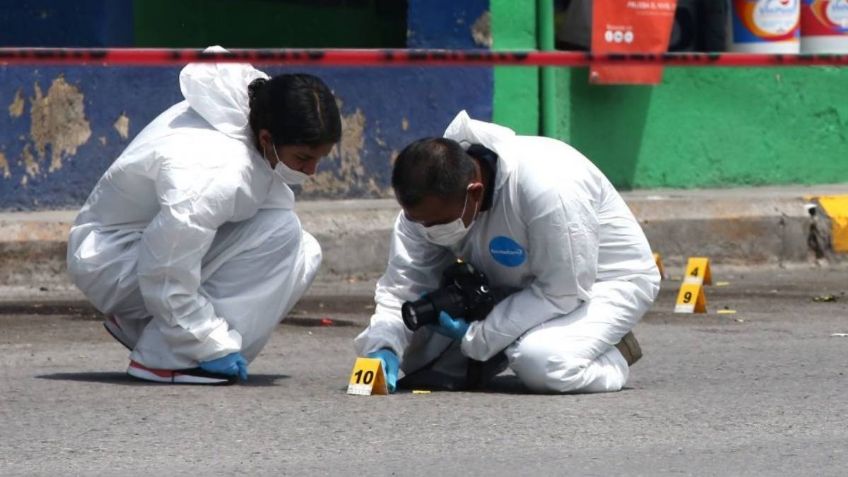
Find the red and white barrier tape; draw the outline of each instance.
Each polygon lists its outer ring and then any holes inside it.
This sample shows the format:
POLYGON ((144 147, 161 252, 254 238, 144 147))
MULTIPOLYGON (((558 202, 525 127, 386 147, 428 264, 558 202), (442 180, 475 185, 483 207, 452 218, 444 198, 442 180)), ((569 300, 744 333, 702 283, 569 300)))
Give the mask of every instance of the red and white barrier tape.
POLYGON ((197 49, 75 48, 0 48, 0 65, 92 65, 115 66, 173 66, 196 62, 221 62, 284 66, 293 65, 361 67, 421 66, 551 66, 576 67, 594 64, 618 65, 711 66, 734 67, 817 66, 848 66, 848 55, 802 54, 682 53, 646 54, 631 53, 621 54, 600 54, 560 51, 520 51, 504 52, 484 50, 388 49, 237 49, 224 53, 206 53, 197 49))

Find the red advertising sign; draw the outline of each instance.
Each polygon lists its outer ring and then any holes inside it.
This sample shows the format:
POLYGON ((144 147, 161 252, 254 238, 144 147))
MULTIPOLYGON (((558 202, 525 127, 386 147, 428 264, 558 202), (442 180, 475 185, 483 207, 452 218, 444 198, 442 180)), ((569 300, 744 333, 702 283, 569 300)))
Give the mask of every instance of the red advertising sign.
MULTIPOLYGON (((662 53, 667 50, 676 8, 676 0, 594 0, 592 30, 591 51, 597 53, 662 53)), ((590 67, 590 82, 597 84, 659 84, 662 79, 662 66, 607 66, 595 65, 590 67)))

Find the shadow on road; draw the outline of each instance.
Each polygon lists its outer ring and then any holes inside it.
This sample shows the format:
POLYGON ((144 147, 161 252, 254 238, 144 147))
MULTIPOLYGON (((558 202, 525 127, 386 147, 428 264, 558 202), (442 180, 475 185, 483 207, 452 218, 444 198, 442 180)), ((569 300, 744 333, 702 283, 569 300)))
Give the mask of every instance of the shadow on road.
POLYGON ((239 384, 242 386, 253 387, 273 386, 277 385, 277 381, 280 380, 289 379, 290 375, 272 374, 251 374, 247 382, 239 384))
MULTIPOLYGON (((495 393, 517 395, 544 395, 545 393, 535 393, 526 388, 517 376, 508 374, 503 374, 495 377, 487 384, 485 388, 479 391, 483 393, 495 393)), ((634 389, 625 385, 621 391, 628 391, 634 389)), ((564 395, 575 395, 581 393, 567 393, 564 395)), ((547 393, 549 395, 556 395, 559 393, 547 393)))
MULTIPOLYGON (((167 383, 152 383, 134 378, 125 373, 113 372, 78 372, 76 373, 57 373, 35 376, 39 379, 97 383, 134 386, 155 385, 164 385, 167 383)), ((253 387, 275 386, 279 380, 287 379, 291 376, 278 374, 256 374, 250 376, 247 382, 239 384, 240 386, 253 387)), ((194 385, 197 386, 209 386, 207 385, 194 385)), ((182 387, 187 384, 181 384, 182 387)))
POLYGON ((491 393, 514 394, 532 394, 524 385, 518 377, 514 375, 500 375, 494 377, 480 392, 491 393))
POLYGON ((126 385, 142 385, 144 383, 124 373, 114 372, 80 372, 76 373, 57 373, 35 376, 36 378, 41 379, 65 381, 87 382, 126 385))

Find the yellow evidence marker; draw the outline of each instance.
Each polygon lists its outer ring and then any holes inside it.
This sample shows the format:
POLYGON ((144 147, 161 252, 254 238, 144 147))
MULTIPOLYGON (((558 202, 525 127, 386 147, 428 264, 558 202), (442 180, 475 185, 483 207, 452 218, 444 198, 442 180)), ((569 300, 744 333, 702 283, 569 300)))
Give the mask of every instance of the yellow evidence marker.
POLYGON ((666 278, 666 277, 663 264, 662 259, 660 254, 655 252, 653 255, 654 259, 660 275, 662 280, 666 278))
POLYGON ((356 359, 347 390, 347 394, 358 395, 388 395, 388 391, 381 360, 373 358, 363 358, 361 357, 356 359))
POLYGON ((831 227, 832 247, 835 252, 848 252, 848 195, 839 195, 837 196, 828 196, 818 197, 818 202, 824 209, 831 223, 831 227))
POLYGON ((703 285, 699 283, 685 283, 681 285, 673 313, 706 313, 706 300, 703 285))
POLYGON ((709 258, 703 257, 689 257, 687 264, 686 271, 684 276, 683 283, 697 283, 706 285, 710 285, 712 284, 709 258))

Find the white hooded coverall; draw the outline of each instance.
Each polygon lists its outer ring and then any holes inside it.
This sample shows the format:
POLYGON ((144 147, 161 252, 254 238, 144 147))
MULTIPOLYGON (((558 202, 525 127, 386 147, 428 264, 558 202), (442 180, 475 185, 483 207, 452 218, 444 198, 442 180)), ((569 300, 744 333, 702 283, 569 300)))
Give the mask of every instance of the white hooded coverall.
POLYGON ((294 195, 254 146, 248 119, 248 83, 268 76, 245 64, 190 64, 180 72, 180 86, 185 100, 164 111, 139 134, 100 179, 81 210, 70 232, 67 260, 70 277, 101 312, 114 316, 134 345, 131 359, 153 369, 183 369, 239 351, 250 361, 254 359, 282 318, 308 288, 321 262, 321 249, 313 237, 303 231, 294 210, 294 195))
POLYGON ((563 142, 543 137, 518 136, 507 128, 471 119, 463 110, 448 127, 444 135, 466 147, 478 143, 498 153, 497 172, 492 184, 494 192, 491 208, 478 214, 465 238, 453 250, 429 243, 402 212, 396 220, 388 266, 376 288, 376 309, 368 327, 355 340, 356 351, 362 356, 385 347, 400 355, 402 369, 407 375, 436 360, 455 363, 442 366, 444 373, 463 374, 465 363, 445 352, 451 341, 425 327, 413 333, 402 323, 400 305, 438 288, 442 270, 460 256, 487 275, 492 287, 512 287, 520 290, 497 304, 485 320, 471 323, 459 346, 463 355, 483 362, 504 350, 511 370, 534 392, 600 392, 621 390, 628 378, 629 367, 615 345, 646 313, 658 293, 660 279, 648 242, 629 208, 604 175, 580 153, 563 142))

